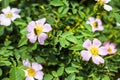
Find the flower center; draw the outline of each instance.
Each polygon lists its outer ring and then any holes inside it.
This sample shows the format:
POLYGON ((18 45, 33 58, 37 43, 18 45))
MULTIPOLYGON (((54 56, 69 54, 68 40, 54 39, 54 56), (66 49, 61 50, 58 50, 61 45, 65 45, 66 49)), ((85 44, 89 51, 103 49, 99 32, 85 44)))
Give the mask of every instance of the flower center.
POLYGON ((98 24, 98 22, 94 22, 93 25, 94 28, 97 28, 98 24))
POLYGON ((112 52, 112 49, 110 47, 106 50, 109 52, 112 52))
POLYGON ((28 75, 30 76, 34 76, 36 73, 34 69, 32 68, 30 68, 26 71, 28 71, 28 75))
POLYGON ((8 18, 11 18, 12 17, 12 13, 10 12, 4 15, 8 18))
POLYGON ((101 7, 104 3, 104 1, 102 0, 98 0, 98 3, 101 7))
POLYGON ((34 30, 35 34, 38 35, 42 33, 43 29, 40 25, 36 25, 36 28, 34 30))
POLYGON ((99 48, 93 47, 90 49, 91 54, 94 55, 98 55, 99 50, 97 49, 99 48))

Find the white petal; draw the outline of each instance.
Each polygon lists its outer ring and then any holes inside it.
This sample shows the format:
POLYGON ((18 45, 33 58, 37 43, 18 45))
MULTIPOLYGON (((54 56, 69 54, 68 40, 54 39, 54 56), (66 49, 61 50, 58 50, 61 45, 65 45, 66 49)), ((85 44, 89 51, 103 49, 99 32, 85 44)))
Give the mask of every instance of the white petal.
POLYGON ((0 16, 1 20, 0 18, 0 24, 5 26, 9 26, 11 23, 11 19, 10 18, 6 18, 4 14, 1 14, 0 16))
POLYGON ((10 12, 10 7, 9 6, 3 9, 2 10, 3 13, 5 14, 9 12, 10 12))
POLYGON ((31 77, 27 76, 25 80, 36 80, 32 77, 31 77))
POLYGON ((47 34, 43 33, 42 33, 38 36, 38 40, 39 44, 43 45, 45 40, 46 40, 47 36, 47 34))
POLYGON ((104 4, 104 9, 107 11, 111 11, 112 9, 112 7, 108 5, 104 4))
POLYGON ((41 70, 42 68, 43 67, 39 64, 35 62, 32 63, 32 68, 36 70, 37 71, 41 70))
POLYGON ((20 18, 20 15, 15 14, 11 14, 13 15, 11 18, 12 22, 13 21, 18 18, 20 18))
POLYGON ((108 3, 112 0, 104 0, 104 3, 108 3))

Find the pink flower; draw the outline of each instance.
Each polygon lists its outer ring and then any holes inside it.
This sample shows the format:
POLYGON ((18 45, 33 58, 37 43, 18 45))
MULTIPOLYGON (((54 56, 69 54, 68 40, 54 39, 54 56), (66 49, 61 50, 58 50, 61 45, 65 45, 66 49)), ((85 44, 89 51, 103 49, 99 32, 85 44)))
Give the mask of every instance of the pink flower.
POLYGON ((99 55, 103 55, 103 56, 107 54, 107 51, 105 47, 99 47, 101 46, 101 42, 97 39, 96 38, 93 40, 93 44, 88 38, 83 44, 83 47, 87 49, 88 50, 83 50, 81 51, 81 55, 85 61, 89 61, 92 56, 92 60, 95 64, 99 65, 97 64, 104 63, 104 59, 99 55))
POLYGON ((88 22, 87 20, 87 24, 90 24, 92 27, 92 32, 94 32, 98 30, 98 31, 102 31, 104 29, 102 25, 102 21, 100 19, 96 18, 96 19, 93 17, 89 17, 88 22))
POLYGON ((110 54, 115 54, 117 50, 115 44, 113 44, 115 43, 105 42, 104 41, 103 46, 107 48, 107 53, 110 54))
POLYGON ((2 9, 3 14, 0 14, 0 24, 5 26, 9 26, 11 23, 12 20, 13 22, 16 18, 20 18, 20 15, 18 15, 21 10, 16 8, 10 8, 9 6, 6 8, 2 9))
POLYGON ((29 22, 28 27, 27 25, 27 30, 29 33, 28 32, 27 37, 31 43, 35 43, 38 38, 38 40, 39 44, 43 45, 45 40, 46 40, 47 36, 46 32, 48 32, 52 30, 51 25, 46 23, 45 25, 46 18, 42 18, 42 19, 35 21, 33 21, 29 22))
POLYGON ((107 11, 111 11, 112 9, 112 7, 106 4, 108 3, 112 0, 95 0, 99 3, 97 4, 103 5, 104 9, 107 11))
POLYGON ((31 66, 30 63, 28 59, 24 60, 23 61, 23 65, 28 67, 28 69, 26 70, 24 70, 26 78, 25 80, 33 80, 38 79, 36 80, 42 80, 44 75, 44 73, 40 70, 42 70, 42 66, 39 64, 35 62, 31 63, 33 64, 31 66), (34 79, 34 78, 35 78, 36 79, 34 79))

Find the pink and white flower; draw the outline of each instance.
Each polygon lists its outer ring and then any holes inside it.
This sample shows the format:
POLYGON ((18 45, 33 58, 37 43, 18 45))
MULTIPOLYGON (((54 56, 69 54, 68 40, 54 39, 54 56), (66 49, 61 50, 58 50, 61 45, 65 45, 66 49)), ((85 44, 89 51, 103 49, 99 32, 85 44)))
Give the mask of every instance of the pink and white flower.
POLYGON ((97 4, 103 5, 104 9, 107 11, 111 11, 112 9, 112 7, 106 4, 108 3, 112 0, 95 0, 99 3, 97 4))
POLYGON ((81 55, 85 61, 89 61, 92 56, 92 60, 95 64, 99 65, 97 64, 104 63, 104 59, 99 55, 102 55, 103 56, 107 54, 107 51, 105 47, 101 46, 101 42, 97 39, 96 38, 93 40, 93 44, 88 38, 83 44, 83 47, 87 49, 88 50, 83 50, 81 51, 81 55))
POLYGON ((10 22, 13 21, 17 18, 20 18, 20 15, 19 14, 21 10, 16 8, 10 8, 9 6, 3 9, 2 10, 3 14, 0 14, 0 25, 8 26, 12 23, 10 22))
POLYGON ((31 66, 30 63, 28 59, 24 60, 23 61, 23 65, 28 67, 28 69, 26 70, 24 70, 26 78, 25 80, 33 80, 37 79, 38 80, 42 80, 44 75, 43 71, 40 70, 42 70, 42 66, 36 62, 33 62, 31 66))
POLYGON ((105 42, 104 41, 103 46, 107 48, 107 53, 110 54, 115 54, 117 50, 115 44, 113 44, 115 43, 105 42))
POLYGON ((94 32, 98 30, 98 31, 102 31, 104 29, 102 25, 102 21, 98 18, 90 17, 89 18, 87 22, 88 25, 89 23, 92 27, 92 32, 94 32))
POLYGON ((46 19, 47 18, 42 18, 42 19, 35 21, 33 21, 29 22, 28 27, 27 25, 27 30, 29 33, 28 32, 27 37, 31 43, 35 43, 38 38, 38 40, 39 44, 43 45, 45 40, 46 40, 47 36, 46 32, 48 32, 52 30, 51 25, 47 23, 45 23, 46 19))

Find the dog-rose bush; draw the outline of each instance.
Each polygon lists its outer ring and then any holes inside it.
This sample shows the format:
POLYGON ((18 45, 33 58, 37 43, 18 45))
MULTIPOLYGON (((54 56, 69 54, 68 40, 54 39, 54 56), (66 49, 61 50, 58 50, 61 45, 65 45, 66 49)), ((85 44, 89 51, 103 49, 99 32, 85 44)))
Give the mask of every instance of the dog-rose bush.
POLYGON ((3 80, 116 80, 120 78, 120 38, 119 31, 120 33, 120 25, 119 27, 120 19, 120 9, 119 0, 44 0, 4 0, 0 0, 0 58, 0 79, 3 80))

